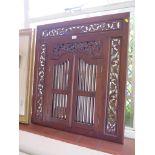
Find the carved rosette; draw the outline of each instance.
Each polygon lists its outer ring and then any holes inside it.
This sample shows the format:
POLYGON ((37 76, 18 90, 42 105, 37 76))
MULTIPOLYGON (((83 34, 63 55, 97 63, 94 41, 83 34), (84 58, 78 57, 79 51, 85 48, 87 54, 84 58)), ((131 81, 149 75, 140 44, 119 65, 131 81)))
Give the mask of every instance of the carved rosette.
POLYGON ((117 135, 117 120, 118 110, 117 112, 118 106, 118 98, 119 74, 120 55, 120 42, 121 42, 120 38, 112 38, 111 43, 111 51, 110 64, 109 81, 108 99, 107 109, 106 118, 106 123, 105 130, 106 134, 115 135, 117 135))
POLYGON ((41 44, 40 49, 41 49, 40 51, 39 60, 38 75, 37 88, 37 92, 36 107, 36 118, 38 119, 42 119, 43 103, 43 99, 44 87, 45 71, 45 62, 46 48, 46 44, 41 44))
POLYGON ((57 44, 56 48, 55 46, 53 50, 53 55, 56 56, 60 56, 64 53, 68 53, 68 52, 72 53, 77 52, 82 52, 92 54, 93 56, 97 56, 101 54, 101 42, 99 41, 87 41, 83 42, 77 42, 71 43, 61 44, 57 44))
POLYGON ((120 30, 122 25, 122 20, 116 20, 114 21, 108 21, 97 23, 81 25, 77 25, 68 27, 65 27, 53 28, 45 30, 42 33, 42 37, 53 37, 58 36, 69 35, 77 33, 83 33, 100 32, 107 31, 112 30, 110 31, 120 30))

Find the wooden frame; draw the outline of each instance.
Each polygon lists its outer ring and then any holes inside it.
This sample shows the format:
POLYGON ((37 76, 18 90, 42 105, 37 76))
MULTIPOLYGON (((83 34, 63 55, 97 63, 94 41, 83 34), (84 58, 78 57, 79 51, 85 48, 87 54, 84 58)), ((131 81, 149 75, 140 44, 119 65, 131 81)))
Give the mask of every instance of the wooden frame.
POLYGON ((63 130, 78 133, 119 143, 123 143, 124 137, 124 116, 125 98, 127 67, 128 32, 129 26, 129 12, 125 13, 102 16, 88 18, 51 24, 43 25, 37 27, 37 36, 35 56, 36 57, 34 74, 35 77, 33 95, 33 99, 32 122, 38 124, 63 130), (62 86, 64 82, 66 87, 62 86))
POLYGON ((19 30, 19 122, 28 124, 30 120, 31 107, 32 97, 32 91, 33 75, 34 57, 34 30, 30 29, 21 29, 23 30, 19 30))

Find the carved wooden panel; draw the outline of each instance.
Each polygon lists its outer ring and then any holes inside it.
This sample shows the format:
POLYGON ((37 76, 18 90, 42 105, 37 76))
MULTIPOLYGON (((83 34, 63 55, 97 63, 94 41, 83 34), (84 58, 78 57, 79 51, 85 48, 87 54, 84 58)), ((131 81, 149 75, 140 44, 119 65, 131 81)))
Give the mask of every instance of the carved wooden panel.
POLYGON ((104 139, 115 142, 123 143, 124 131, 124 116, 125 94, 127 59, 128 31, 128 26, 129 14, 127 13, 105 16, 104 16, 65 22, 38 26, 37 31, 35 71, 33 101, 32 122, 63 130, 69 131, 104 139))
POLYGON ((46 44, 41 44, 40 47, 39 59, 38 64, 38 71, 37 75, 38 73, 37 89, 36 104, 36 118, 38 119, 42 119, 43 105, 43 100, 44 88, 45 72, 45 62, 46 48, 46 44))
POLYGON ((119 100, 118 102, 119 83, 119 75, 120 57, 120 53, 121 39, 119 38, 112 38, 111 41, 111 50, 110 61, 109 78, 108 98, 107 107, 107 111, 106 115, 107 119, 106 126, 106 133, 114 135, 117 135, 117 119, 118 111, 117 113, 118 105, 119 100))
POLYGON ((42 32, 42 37, 51 37, 67 35, 78 33, 82 33, 95 32, 110 31, 110 30, 113 31, 120 30, 122 25, 123 20, 112 20, 114 21, 109 21, 93 23, 80 25, 75 25, 67 27, 50 28, 43 31, 42 32))
POLYGON ((69 53, 67 52, 71 53, 78 52, 76 53, 80 52, 94 56, 97 56, 101 54, 102 46, 101 42, 99 41, 91 40, 91 41, 75 42, 69 43, 63 44, 65 43, 59 44, 57 44, 56 47, 55 46, 52 52, 53 56, 58 56, 56 57, 63 55, 61 54, 69 53))

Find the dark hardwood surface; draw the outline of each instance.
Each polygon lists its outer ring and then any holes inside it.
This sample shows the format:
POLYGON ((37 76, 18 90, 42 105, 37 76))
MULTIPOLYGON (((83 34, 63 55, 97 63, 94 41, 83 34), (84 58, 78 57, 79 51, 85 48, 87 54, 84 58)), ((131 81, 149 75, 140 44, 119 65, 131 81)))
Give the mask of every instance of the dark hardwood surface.
POLYGON ((100 138, 119 143, 123 143, 124 135, 124 118, 126 77, 127 73, 127 59, 129 19, 129 13, 124 13, 83 19, 39 26, 37 27, 35 60, 34 79, 32 113, 32 122, 38 124, 63 130, 100 138))
POLYGON ((120 144, 107 141, 99 139, 88 137, 81 135, 76 134, 50 128, 33 124, 28 125, 22 124, 20 124, 18 129, 29 132, 43 136, 53 139, 54 139, 77 145, 100 151, 101 151, 113 154, 114 155, 135 155, 135 140, 133 139, 125 138, 124 140, 124 144, 120 144))

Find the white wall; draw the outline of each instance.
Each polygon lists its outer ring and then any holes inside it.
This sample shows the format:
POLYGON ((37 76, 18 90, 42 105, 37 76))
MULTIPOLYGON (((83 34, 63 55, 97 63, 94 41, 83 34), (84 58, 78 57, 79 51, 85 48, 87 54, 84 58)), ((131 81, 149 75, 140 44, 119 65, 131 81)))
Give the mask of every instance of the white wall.
POLYGON ((38 135, 23 131, 20 130, 19 133, 19 147, 21 152, 23 152, 27 153, 31 155, 111 155, 111 154, 98 151, 94 150, 79 146, 71 144, 57 140, 52 139, 42 136, 38 135))

